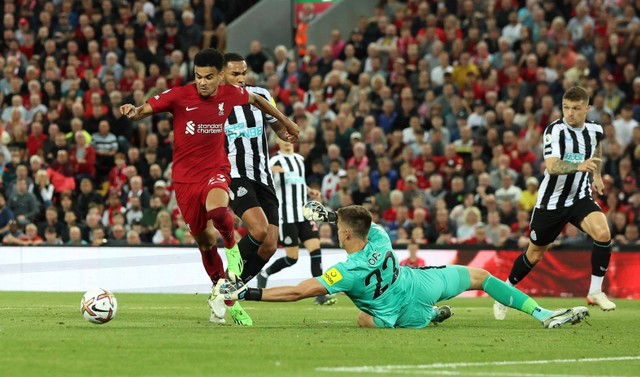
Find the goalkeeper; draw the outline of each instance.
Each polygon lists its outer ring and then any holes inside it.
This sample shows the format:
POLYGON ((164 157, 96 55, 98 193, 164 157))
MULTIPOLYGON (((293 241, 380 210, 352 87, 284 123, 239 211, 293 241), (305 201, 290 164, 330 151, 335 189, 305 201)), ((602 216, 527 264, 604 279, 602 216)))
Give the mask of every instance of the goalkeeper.
POLYGON ((215 289, 226 299, 280 302, 298 301, 305 298, 344 292, 361 311, 357 320, 358 326, 385 328, 424 328, 431 322, 441 322, 451 316, 450 308, 433 306, 438 302, 452 298, 467 290, 483 290, 502 304, 529 314, 541 322, 545 328, 556 328, 568 323, 574 324, 583 320, 588 314, 588 309, 582 306, 552 311, 541 307, 526 294, 496 278, 484 269, 454 265, 421 267, 416 269, 400 266, 388 236, 381 226, 372 223, 372 217, 368 210, 361 206, 347 206, 333 213, 317 202, 310 202, 305 205, 305 217, 311 220, 337 223, 340 247, 345 249, 348 254, 347 260, 333 266, 321 276, 306 280, 297 285, 264 289, 247 288, 241 281, 220 281, 215 289))

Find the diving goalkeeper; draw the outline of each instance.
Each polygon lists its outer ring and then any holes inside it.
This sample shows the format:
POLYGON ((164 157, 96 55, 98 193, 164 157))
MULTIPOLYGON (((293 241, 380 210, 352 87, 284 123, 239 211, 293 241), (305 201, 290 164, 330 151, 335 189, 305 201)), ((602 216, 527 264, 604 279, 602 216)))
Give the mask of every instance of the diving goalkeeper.
POLYGON ((279 302, 297 301, 305 298, 344 292, 361 311, 357 320, 358 326, 384 328, 424 328, 431 322, 441 322, 451 316, 450 307, 435 307, 438 302, 452 298, 468 290, 482 290, 501 303, 530 315, 541 322, 545 328, 556 328, 568 323, 576 324, 589 315, 586 307, 580 306, 569 309, 548 310, 539 306, 536 301, 517 289, 494 277, 484 269, 454 265, 411 268, 400 266, 389 237, 382 227, 372 222, 372 216, 365 207, 355 205, 341 208, 336 212, 329 211, 319 202, 308 202, 304 208, 305 217, 311 220, 337 223, 340 247, 345 249, 348 254, 347 260, 333 266, 321 276, 306 280, 297 285, 262 289, 248 288, 239 280, 221 280, 216 287, 216 293, 230 300, 245 300, 279 302))

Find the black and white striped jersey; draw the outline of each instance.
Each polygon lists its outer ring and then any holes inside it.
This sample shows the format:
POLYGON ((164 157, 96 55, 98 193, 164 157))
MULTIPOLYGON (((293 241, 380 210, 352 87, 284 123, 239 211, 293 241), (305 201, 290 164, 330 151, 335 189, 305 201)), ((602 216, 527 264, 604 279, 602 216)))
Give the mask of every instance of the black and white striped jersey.
MULTIPOLYGON (((273 187, 273 181, 269 166, 269 147, 266 132, 266 125, 275 122, 275 118, 263 113, 253 105, 248 104, 241 106, 235 106, 225 123, 226 148, 231 167, 230 178, 245 178, 273 187)), ((270 103, 276 105, 267 89, 257 87, 245 87, 248 91, 262 96, 270 103)))
MULTIPOLYGON (((543 148, 543 158, 556 157, 564 161, 572 163, 581 163, 593 156, 596 148, 604 137, 602 125, 587 120, 582 128, 575 128, 567 124, 563 118, 551 123, 544 131, 543 148)), ((591 178, 589 173, 583 172, 561 175, 550 175, 546 169, 540 187, 535 208, 549 210, 568 207, 580 199, 591 196, 591 178)))
POLYGON ((307 199, 307 187, 305 177, 305 171, 304 158, 300 155, 296 153, 290 154, 279 153, 270 159, 271 166, 278 166, 283 168, 284 172, 274 172, 273 174, 275 189, 279 202, 279 209, 280 223, 295 223, 305 221, 302 212, 303 207, 307 199))

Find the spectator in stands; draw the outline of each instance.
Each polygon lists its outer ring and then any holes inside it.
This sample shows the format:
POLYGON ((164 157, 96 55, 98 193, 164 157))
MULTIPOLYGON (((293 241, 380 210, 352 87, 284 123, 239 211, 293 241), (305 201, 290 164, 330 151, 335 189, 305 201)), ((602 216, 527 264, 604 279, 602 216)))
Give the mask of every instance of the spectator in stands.
POLYGON ((58 232, 55 227, 46 227, 44 231, 44 241, 41 245, 62 245, 64 244, 62 240, 58 235, 58 232))
POLYGON ((406 266, 414 268, 422 267, 426 266, 425 260, 417 256, 417 252, 419 251, 419 245, 415 242, 409 242, 408 247, 409 257, 399 262, 401 266, 406 266))
POLYGON ((96 173, 100 178, 108 175, 115 162, 114 157, 118 151, 118 141, 116 136, 110 132, 110 128, 109 121, 105 120, 100 120, 98 127, 100 132, 92 134, 92 146, 96 152, 95 165, 96 173))
POLYGON ((80 181, 80 193, 75 200, 75 205, 74 210, 80 218, 85 218, 89 211, 89 209, 92 203, 96 204, 101 203, 104 201, 103 197, 95 191, 92 181, 88 178, 85 178, 80 181))
POLYGON ((449 218, 449 211, 445 208, 436 209, 436 216, 430 227, 428 228, 425 236, 428 239, 429 243, 444 244, 454 243, 456 232, 457 234, 457 226, 449 218))
POLYGON ((11 210, 6 204, 6 200, 4 194, 0 193, 0 238, 2 238, 9 230, 11 222, 15 220, 14 214, 11 210))
POLYGON ((16 190, 8 197, 8 205, 15 217, 17 222, 22 226, 34 221, 39 212, 39 205, 35 196, 33 193, 28 191, 28 184, 26 178, 18 178, 16 184, 16 190))
POLYGON ((75 132, 74 136, 75 144, 69 151, 69 161, 74 171, 74 176, 78 182, 85 178, 94 179, 96 171, 96 152, 94 148, 87 143, 85 132, 81 130, 75 132))
POLYGON ((126 244, 129 245, 142 245, 142 241, 141 240, 140 235, 137 231, 133 230, 129 230, 126 235, 126 244))
POLYGON ((88 242, 83 239, 82 237, 82 233, 79 227, 77 226, 73 226, 69 227, 69 239, 66 244, 68 245, 75 246, 79 246, 88 245, 88 242))

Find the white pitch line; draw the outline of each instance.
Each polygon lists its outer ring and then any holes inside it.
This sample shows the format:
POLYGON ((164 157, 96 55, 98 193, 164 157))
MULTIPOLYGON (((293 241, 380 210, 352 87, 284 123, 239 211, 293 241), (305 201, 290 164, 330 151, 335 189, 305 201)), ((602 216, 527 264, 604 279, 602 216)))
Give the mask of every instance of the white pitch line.
POLYGON ((582 375, 568 374, 534 374, 528 373, 506 372, 481 372, 457 371, 435 370, 418 370, 414 371, 406 370, 398 370, 394 371, 387 371, 383 373, 422 375, 453 376, 490 376, 513 377, 623 377, 625 376, 603 375, 582 375))
MULTIPOLYGON (((599 362, 606 361, 625 361, 640 360, 640 356, 624 356, 620 357, 591 358, 575 359, 530 360, 512 361, 476 362, 440 363, 417 365, 397 365, 375 366, 341 367, 322 367, 316 368, 316 371, 323 372, 341 372, 364 373, 382 373, 397 372, 402 373, 407 370, 411 372, 422 369, 439 369, 472 367, 493 366, 520 365, 552 364, 561 363, 599 362)), ((490 374, 495 375, 495 373, 490 374)))

